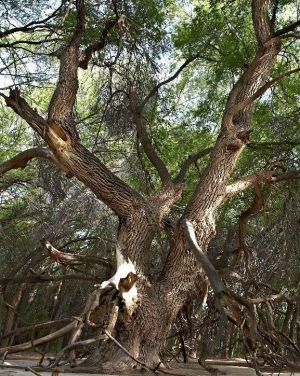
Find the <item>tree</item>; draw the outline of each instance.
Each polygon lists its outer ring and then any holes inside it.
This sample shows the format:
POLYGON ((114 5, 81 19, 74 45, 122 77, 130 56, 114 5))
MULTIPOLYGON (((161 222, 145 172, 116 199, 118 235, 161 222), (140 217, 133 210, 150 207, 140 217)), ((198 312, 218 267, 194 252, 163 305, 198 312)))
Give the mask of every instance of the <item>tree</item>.
MULTIPOLYGON (((162 33, 151 33, 163 19, 157 3, 112 2, 109 8, 92 1, 77 0, 74 4, 65 2, 48 16, 37 21, 39 15, 27 13, 35 21, 29 21, 20 27, 7 28, 1 32, 2 48, 15 51, 13 57, 4 52, 5 69, 18 66, 15 76, 22 80, 23 61, 40 51, 58 59, 59 63, 58 81, 54 86, 44 116, 34 109, 18 87, 11 86, 9 94, 1 93, 6 105, 22 118, 45 143, 47 147, 28 150, 2 164, 1 173, 24 166, 34 157, 47 158, 70 177, 74 176, 94 193, 97 198, 114 212, 119 221, 116 248, 117 270, 113 277, 101 284, 99 289, 93 293, 83 313, 83 319, 73 324, 71 344, 79 339, 83 325, 87 323, 93 326, 92 313, 96 314, 99 299, 109 293, 118 295, 108 314, 108 327, 104 335, 109 336, 114 327, 116 337, 135 359, 153 369, 161 363, 165 340, 171 325, 184 304, 205 292, 205 272, 216 294, 228 307, 228 317, 237 325, 241 325, 241 305, 248 310, 248 326, 244 326, 244 335, 249 341, 249 349, 255 349, 258 334, 252 302, 228 290, 206 257, 208 246, 215 233, 215 218, 218 209, 231 198, 251 186, 257 187, 260 182, 272 183, 299 177, 299 171, 282 171, 277 164, 233 180, 238 159, 249 141, 253 126, 255 101, 263 95, 271 96, 269 88, 300 71, 296 65, 287 69, 281 58, 282 46, 286 49, 285 54, 296 47, 298 21, 281 19, 281 12, 294 3, 289 1, 254 0, 250 2, 213 1, 205 2, 195 10, 196 16, 192 21, 186 23, 181 41, 191 37, 197 30, 203 40, 187 44, 187 48, 182 47, 182 56, 186 56, 186 60, 169 79, 154 83, 148 72, 152 46, 148 47, 149 61, 139 55, 134 40, 155 42, 162 38, 162 33), (171 173, 146 125, 148 119, 160 110, 155 97, 159 90, 177 78, 184 69, 201 61, 216 60, 216 55, 231 43, 230 34, 231 25, 226 18, 233 6, 244 9, 240 20, 248 21, 251 16, 254 35, 247 22, 244 31, 250 35, 248 61, 236 65, 235 50, 230 52, 222 67, 227 69, 227 76, 219 71, 221 89, 228 92, 221 116, 218 136, 211 147, 189 156, 176 171, 171 173), (80 69, 88 70, 90 62, 103 68, 108 67, 111 74, 117 61, 125 82, 118 80, 115 92, 108 92, 108 103, 114 99, 122 110, 118 115, 131 117, 136 130, 125 129, 129 135, 135 133, 145 161, 145 170, 155 170, 156 177, 151 192, 140 192, 123 176, 119 176, 82 142, 76 126, 79 121, 74 109, 78 94, 80 69), (185 177, 192 165, 208 153, 209 159, 182 211, 173 222, 168 216, 186 189, 185 177), (156 235, 162 232, 167 234, 169 249, 163 266, 159 274, 151 275, 151 248, 156 235), (141 16, 144 11, 149 18, 143 32, 139 33, 127 24, 122 12, 141 16), (201 22, 204 16, 212 23, 205 35, 201 22), (227 23, 228 28, 223 32, 213 30, 217 26, 223 26, 227 23), (101 33, 93 26, 101 22, 101 33), (109 62, 104 53, 114 55, 109 62), (137 69, 140 63, 145 63, 145 69, 137 69), (118 308, 122 309, 116 323, 118 308), (133 64, 133 55, 139 64, 133 64), (217 37, 220 32, 220 42, 218 46, 217 37), (232 86, 227 77, 234 81, 232 86)), ((89 359, 90 364, 102 361, 106 371, 123 371, 136 366, 136 362, 120 349, 112 355, 96 350, 89 359)), ((63 258, 46 238, 45 246, 58 260, 63 258)), ((51 73, 56 74, 55 62, 49 58, 51 73)), ((207 93, 208 100, 212 93, 207 93)))

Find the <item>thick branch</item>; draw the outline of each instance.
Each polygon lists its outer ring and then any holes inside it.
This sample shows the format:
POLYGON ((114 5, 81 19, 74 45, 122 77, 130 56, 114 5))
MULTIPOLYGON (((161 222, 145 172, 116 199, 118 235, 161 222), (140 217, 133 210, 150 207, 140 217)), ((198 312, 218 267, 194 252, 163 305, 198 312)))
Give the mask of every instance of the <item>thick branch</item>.
POLYGON ((111 29, 117 25, 118 25, 118 17, 116 17, 116 18, 112 20, 108 19, 105 23, 105 27, 103 28, 101 37, 99 41, 87 47, 84 51, 84 59, 80 61, 79 66, 79 67, 83 69, 87 69, 88 65, 93 53, 97 51, 102 50, 108 43, 108 34, 111 29))
POLYGON ((31 348, 47 343, 63 336, 70 332, 75 328, 77 324, 76 320, 73 321, 73 322, 61 329, 55 332, 38 339, 18 345, 6 347, 0 349, 0 356, 4 355, 6 353, 14 353, 30 349, 31 348))
POLYGON ((299 20, 295 22, 290 24, 279 30, 275 32, 274 36, 282 36, 292 31, 293 31, 300 26, 300 20, 299 20))
POLYGON ((76 0, 77 16, 77 27, 69 43, 62 54, 60 61, 59 80, 51 100, 48 113, 50 119, 62 124, 66 121, 69 126, 72 122, 72 112, 78 89, 78 68, 80 51, 79 50, 80 41, 85 31, 85 23, 84 0, 76 0))
MULTIPOLYGON (((233 125, 232 123, 234 115, 239 115, 241 124, 238 125, 249 128, 252 124, 253 101, 269 88, 270 83, 264 84, 272 69, 276 61, 276 59, 281 47, 281 43, 280 38, 276 37, 269 40, 259 48, 255 57, 250 65, 234 86, 228 98, 223 120, 223 127, 228 128, 233 125)), ((272 80, 268 82, 274 83, 272 80)))
POLYGON ((250 186, 259 181, 266 182, 277 182, 292 179, 300 179, 300 171, 296 171, 279 173, 275 171, 270 170, 266 170, 261 172, 251 174, 242 178, 231 185, 227 186, 225 195, 224 200, 225 201, 230 198, 246 189, 250 186))
POLYGON ((132 88, 130 94, 130 109, 133 115, 134 121, 136 125, 137 134, 145 152, 150 161, 156 169, 164 185, 166 185, 171 182, 171 177, 168 171, 166 166, 155 150, 148 135, 148 133, 143 123, 141 110, 139 109, 142 107, 137 105, 136 94, 135 88, 132 88))
POLYGON ((266 80, 270 74, 271 70, 276 62, 277 56, 281 48, 281 42, 280 37, 274 37, 273 25, 269 17, 269 10, 270 0, 252 0, 252 14, 253 24, 259 48, 254 59, 247 69, 234 86, 228 98, 222 124, 222 130, 232 132, 237 130, 249 131, 252 125, 253 107, 253 101, 261 95, 268 87, 271 81, 265 85, 266 80))
POLYGON ((182 223, 184 228, 186 237, 190 248, 194 254, 196 258, 205 272, 208 278, 212 288, 217 297, 221 297, 228 292, 227 288, 222 281, 216 270, 208 258, 199 246, 197 242, 193 224, 188 219, 184 219, 182 223))
POLYGON ((188 156, 181 168, 180 172, 174 180, 175 183, 183 182, 183 181, 188 170, 192 163, 194 163, 199 159, 207 155, 211 152, 213 148, 208 148, 196 153, 198 154, 188 156))
POLYGON ((51 328, 62 325, 62 324, 66 324, 73 320, 70 319, 61 319, 61 320, 45 322, 45 323, 31 325, 27 327, 24 327, 13 330, 12 331, 1 336, 0 337, 0 341, 7 338, 14 336, 24 335, 25 333, 29 333, 29 332, 42 330, 51 328))
POLYGON ((13 169, 17 169, 19 168, 24 169, 32 158, 43 158, 48 160, 59 167, 59 168, 67 173, 68 172, 64 167, 64 166, 60 164, 53 154, 51 150, 43 148, 32 148, 20 153, 14 157, 4 163, 0 164, 0 175, 4 175, 7 172, 13 169))
POLYGON ((258 98, 267 91, 270 87, 283 78, 291 75, 300 71, 300 68, 294 68, 296 69, 291 70, 280 75, 270 80, 256 91, 252 96, 241 102, 235 105, 232 111, 231 112, 233 116, 251 104, 258 98))
POLYGON ((9 90, 11 91, 8 97, 1 92, 0 95, 5 99, 6 105, 14 110, 14 112, 21 116, 33 129, 37 133, 46 140, 45 135, 45 131, 48 125, 45 119, 38 114, 26 101, 25 99, 20 96, 20 90, 17 88, 9 90))
MULTIPOLYGON (((20 91, 16 88, 15 90, 11 90, 9 98, 0 92, 0 95, 5 98, 6 104, 10 107, 26 121, 45 141, 52 149, 60 164, 64 166, 64 170, 69 174, 74 175, 95 193, 97 197, 113 210, 120 215, 126 215, 139 205, 143 205, 144 201, 140 195, 120 179, 105 166, 99 159, 80 144, 75 135, 66 134, 60 125, 53 122, 47 122, 35 111, 29 105, 20 95, 20 91), (72 138, 72 145, 69 144, 72 138)), ((57 101, 58 110, 61 104, 63 107, 65 103, 57 101)), ((62 109, 60 114, 64 113, 62 109)))
POLYGON ((272 23, 268 16, 269 10, 270 0, 252 0, 252 16, 254 28, 258 44, 262 45, 271 38, 274 32, 272 23))

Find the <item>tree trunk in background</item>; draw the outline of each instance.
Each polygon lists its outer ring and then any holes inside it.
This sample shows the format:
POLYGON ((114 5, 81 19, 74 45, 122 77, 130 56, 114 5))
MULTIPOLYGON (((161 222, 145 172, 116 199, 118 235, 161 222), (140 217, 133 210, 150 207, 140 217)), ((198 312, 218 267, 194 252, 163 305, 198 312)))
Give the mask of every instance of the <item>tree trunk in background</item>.
MULTIPOLYGON (((13 328, 15 320, 15 314, 22 295, 23 290, 25 289, 26 285, 23 283, 18 286, 15 292, 11 301, 7 302, 4 303, 7 309, 7 313, 6 318, 3 329, 3 335, 8 334, 13 328)), ((1 347, 7 347, 11 342, 12 344, 13 338, 7 338, 2 340, 1 343, 1 347)))

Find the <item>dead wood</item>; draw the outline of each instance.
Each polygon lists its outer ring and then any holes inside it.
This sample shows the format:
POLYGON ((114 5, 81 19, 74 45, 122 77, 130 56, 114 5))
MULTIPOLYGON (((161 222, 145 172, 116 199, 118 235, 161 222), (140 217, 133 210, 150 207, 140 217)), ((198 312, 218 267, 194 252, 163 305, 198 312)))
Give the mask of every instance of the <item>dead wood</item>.
POLYGON ((13 365, 7 364, 2 364, 1 363, 0 368, 18 369, 25 370, 25 371, 29 371, 38 376, 43 376, 40 374, 32 368, 30 367, 26 367, 13 365))
POLYGON ((110 340, 111 340, 127 355, 133 360, 137 363, 141 365, 145 370, 148 370, 153 372, 156 373, 156 372, 160 367, 160 363, 158 364, 156 368, 154 368, 154 369, 148 366, 147 365, 136 358, 126 349, 106 330, 104 330, 104 332, 110 340))
POLYGON ((30 283, 41 283, 49 281, 75 280, 91 281, 98 282, 103 279, 104 278, 102 278, 98 276, 89 276, 72 274, 57 276, 44 275, 34 274, 36 275, 24 276, 26 277, 10 278, 4 278, 0 279, 0 285, 2 286, 6 286, 11 284, 30 283))
POLYGON ((63 336, 73 330, 77 323, 77 321, 72 321, 70 324, 59 330, 55 332, 38 339, 18 345, 6 347, 0 349, 0 356, 4 355, 6 353, 14 353, 19 352, 47 343, 63 336))
POLYGON ((48 251, 51 258, 55 261, 64 265, 80 265, 84 263, 85 264, 97 264, 110 268, 111 264, 103 260, 102 258, 84 255, 69 253, 60 251, 53 246, 48 240, 44 239, 40 242, 44 245, 48 251))
POLYGON ((63 356, 66 351, 72 350, 76 348, 85 346, 96 343, 97 342, 106 338, 106 336, 105 335, 101 335, 99 336, 85 340, 80 341, 72 343, 60 351, 51 367, 52 368, 56 367, 59 363, 63 356))
POLYGON ((27 327, 18 328, 12 331, 1 336, 0 337, 0 341, 4 339, 9 338, 13 336, 17 336, 25 334, 33 331, 37 331, 62 325, 72 321, 71 319, 63 319, 61 320, 51 321, 39 324, 32 325, 27 327))

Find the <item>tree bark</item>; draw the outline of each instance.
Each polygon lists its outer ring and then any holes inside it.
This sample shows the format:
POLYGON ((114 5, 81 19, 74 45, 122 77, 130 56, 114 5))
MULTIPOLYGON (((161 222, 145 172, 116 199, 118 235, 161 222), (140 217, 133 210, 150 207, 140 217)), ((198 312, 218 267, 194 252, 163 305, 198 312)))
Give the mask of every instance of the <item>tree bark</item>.
MULTIPOLYGON (((205 255, 210 241, 215 234, 215 212, 229 196, 227 185, 234 170, 237 159, 248 141, 252 125, 253 101, 268 88, 264 85, 270 74, 280 50, 280 37, 274 36, 273 27, 268 17, 269 0, 253 0, 252 5, 253 22, 258 45, 258 49, 253 61, 231 90, 224 112, 220 134, 211 154, 210 160, 182 216, 170 233, 170 249, 164 266, 159 276, 155 279, 148 275, 151 244, 155 235, 167 226, 164 219, 172 206, 181 196, 183 186, 177 179, 173 181, 161 158, 156 153, 142 123, 141 111, 145 101, 139 109, 135 102, 135 93, 131 93, 130 104, 139 137, 149 159, 157 170, 163 185, 147 200, 110 171, 106 166, 81 144, 76 131, 72 112, 78 88, 79 46, 85 27, 83 0, 76 0, 78 25, 73 37, 66 47, 60 59, 59 80, 49 106, 48 120, 44 119, 34 111, 22 97, 17 89, 11 91, 9 96, 5 96, 6 104, 22 117, 47 143, 57 162, 69 176, 74 176, 91 189, 97 197, 114 211, 119 218, 120 222, 117 247, 127 263, 134 265, 135 271, 140 275, 137 283, 138 303, 136 308, 125 321, 116 326, 114 334, 131 355, 154 370, 163 360, 161 356, 169 329, 179 310, 185 303, 201 291, 205 274, 193 253, 189 250, 189 246, 182 223, 188 219, 194 226, 198 245, 205 255)), ((133 359, 119 349, 112 354, 108 353, 111 359, 104 361, 103 367, 106 372, 123 372, 135 366, 139 367, 133 359)), ((117 291, 120 278, 126 278, 126 274, 105 282, 113 284, 117 291)), ((79 336, 74 332, 74 338, 79 336)))

